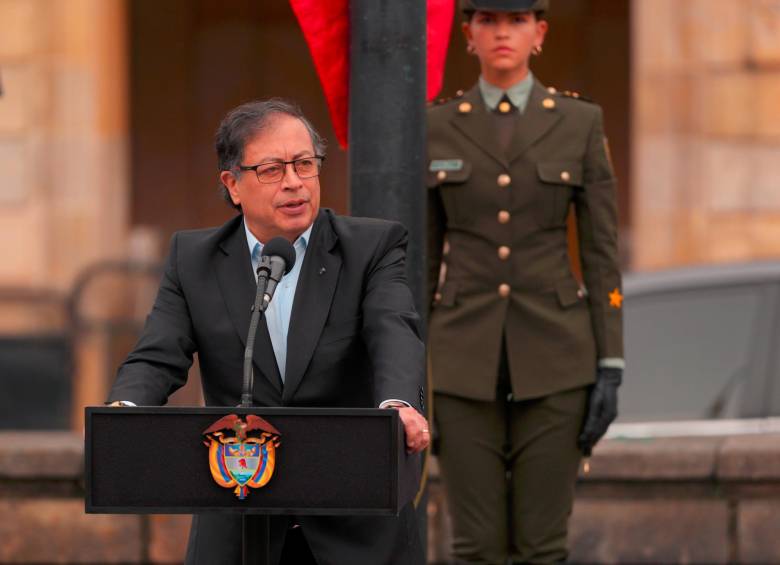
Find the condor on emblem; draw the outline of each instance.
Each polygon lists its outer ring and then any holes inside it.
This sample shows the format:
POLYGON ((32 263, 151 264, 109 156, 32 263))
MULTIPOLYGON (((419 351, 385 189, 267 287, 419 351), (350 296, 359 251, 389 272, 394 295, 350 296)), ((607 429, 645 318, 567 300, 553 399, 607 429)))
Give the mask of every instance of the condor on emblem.
POLYGON ((275 467, 275 453, 280 444, 280 432, 264 419, 254 415, 246 415, 246 422, 234 413, 220 419, 202 433, 206 438, 205 444, 209 449, 209 461, 212 477, 219 486, 226 488, 235 488, 234 493, 242 500, 246 498, 250 488, 260 488, 267 484, 273 474, 275 467))

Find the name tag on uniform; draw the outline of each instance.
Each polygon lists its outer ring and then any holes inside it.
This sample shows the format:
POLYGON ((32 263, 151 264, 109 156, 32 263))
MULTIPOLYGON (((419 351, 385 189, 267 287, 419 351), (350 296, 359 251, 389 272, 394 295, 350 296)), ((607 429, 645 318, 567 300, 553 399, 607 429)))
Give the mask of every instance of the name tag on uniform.
POLYGON ((430 172, 446 171, 449 172, 458 171, 462 170, 463 166, 463 160, 459 159, 444 159, 440 160, 433 160, 430 162, 429 169, 430 172))

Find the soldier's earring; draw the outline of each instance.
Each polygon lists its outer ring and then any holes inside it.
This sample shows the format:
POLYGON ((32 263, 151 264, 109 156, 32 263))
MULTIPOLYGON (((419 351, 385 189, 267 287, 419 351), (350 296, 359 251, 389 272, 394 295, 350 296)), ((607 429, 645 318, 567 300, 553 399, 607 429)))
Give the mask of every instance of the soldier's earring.
POLYGON ((542 54, 543 50, 541 45, 535 45, 532 50, 532 54, 536 56, 540 56, 542 54))
POLYGON ((473 45, 469 43, 466 49, 468 54, 472 55, 475 54, 476 50, 474 46, 473 45))

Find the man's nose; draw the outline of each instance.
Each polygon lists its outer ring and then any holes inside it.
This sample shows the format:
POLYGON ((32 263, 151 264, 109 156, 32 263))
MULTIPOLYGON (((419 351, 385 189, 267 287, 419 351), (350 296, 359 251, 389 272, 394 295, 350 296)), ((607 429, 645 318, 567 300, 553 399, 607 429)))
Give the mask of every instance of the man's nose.
POLYGON ((297 188, 302 186, 302 180, 299 176, 295 168, 293 163, 286 163, 284 173, 282 180, 282 184, 283 188, 297 188))

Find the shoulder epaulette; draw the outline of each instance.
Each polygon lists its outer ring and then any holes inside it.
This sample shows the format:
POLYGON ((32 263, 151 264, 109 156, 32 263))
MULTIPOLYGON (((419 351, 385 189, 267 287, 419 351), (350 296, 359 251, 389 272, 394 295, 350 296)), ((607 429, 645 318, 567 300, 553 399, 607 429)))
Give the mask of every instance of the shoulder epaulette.
POLYGON ((558 90, 553 87, 548 87, 548 92, 562 97, 569 98, 586 102, 591 103, 595 103, 594 100, 575 91, 564 90, 562 91, 558 90))
POLYGON ((436 100, 429 103, 429 106, 437 106, 445 104, 448 102, 461 98, 464 94, 464 90, 458 90, 453 97, 441 98, 436 99, 436 100))

